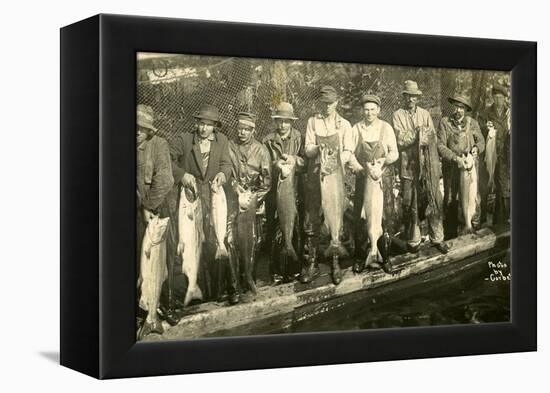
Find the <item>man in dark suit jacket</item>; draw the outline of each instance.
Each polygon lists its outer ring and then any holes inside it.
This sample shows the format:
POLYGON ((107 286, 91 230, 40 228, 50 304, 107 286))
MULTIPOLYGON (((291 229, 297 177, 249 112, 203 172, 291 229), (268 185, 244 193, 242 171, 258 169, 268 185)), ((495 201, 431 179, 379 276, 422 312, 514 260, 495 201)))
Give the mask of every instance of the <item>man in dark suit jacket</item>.
MULTIPOLYGON (((225 277, 224 270, 226 264, 223 260, 214 262, 215 248, 215 234, 210 220, 211 208, 211 187, 224 186, 230 179, 232 168, 231 162, 229 157, 228 140, 225 135, 217 131, 221 123, 218 109, 211 105, 204 105, 194 117, 197 119, 197 127, 195 132, 180 134, 171 141, 170 151, 172 162, 172 171, 176 185, 195 190, 201 201, 202 205, 205 246, 203 250, 199 269, 200 285, 203 293, 208 299, 221 295, 222 287, 222 281, 225 277), (214 281, 218 285, 211 285, 214 281)), ((229 273, 230 295, 237 292, 233 284, 237 281, 236 271, 229 266, 229 273)))

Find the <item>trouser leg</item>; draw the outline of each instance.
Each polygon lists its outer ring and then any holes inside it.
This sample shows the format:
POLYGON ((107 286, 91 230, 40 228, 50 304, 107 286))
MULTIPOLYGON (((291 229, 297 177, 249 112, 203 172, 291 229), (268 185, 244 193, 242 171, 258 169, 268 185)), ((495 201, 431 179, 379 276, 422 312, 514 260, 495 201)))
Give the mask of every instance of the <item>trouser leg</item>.
POLYGON ((355 190, 353 201, 354 239, 354 253, 356 258, 364 259, 366 255, 366 251, 364 247, 366 240, 366 225, 365 221, 361 216, 363 206, 364 196, 365 178, 361 175, 356 175, 355 190))

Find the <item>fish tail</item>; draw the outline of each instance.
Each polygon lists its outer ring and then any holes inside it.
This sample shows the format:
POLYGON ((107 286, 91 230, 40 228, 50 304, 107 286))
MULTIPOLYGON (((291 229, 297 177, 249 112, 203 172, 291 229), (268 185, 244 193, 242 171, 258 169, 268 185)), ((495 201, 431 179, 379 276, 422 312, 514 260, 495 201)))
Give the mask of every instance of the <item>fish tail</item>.
POLYGON ((348 256, 348 253, 346 249, 340 244, 334 245, 336 244, 331 244, 325 251, 325 257, 328 257, 327 258, 336 256, 340 257, 344 257, 348 256))
POLYGON ((199 286, 196 285, 193 287, 188 288, 184 301, 184 306, 186 306, 194 299, 202 300, 203 299, 203 295, 201 290, 199 286))
POLYGON ((218 247, 215 254, 215 260, 226 259, 230 256, 228 256, 228 251, 224 244, 218 247))
POLYGON ((295 250, 292 244, 288 244, 290 245, 287 245, 284 251, 287 256, 288 257, 295 261, 299 259, 298 258, 295 250))

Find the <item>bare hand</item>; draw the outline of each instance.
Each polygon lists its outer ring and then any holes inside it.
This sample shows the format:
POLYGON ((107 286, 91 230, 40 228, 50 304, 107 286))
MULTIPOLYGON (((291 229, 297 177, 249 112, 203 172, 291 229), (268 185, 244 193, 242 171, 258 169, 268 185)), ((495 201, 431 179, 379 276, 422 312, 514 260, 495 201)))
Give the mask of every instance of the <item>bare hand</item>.
POLYGON ((185 173, 183 177, 182 178, 181 182, 183 186, 193 191, 194 192, 196 192, 196 179, 193 175, 189 173, 185 173))
POLYGON ((143 208, 143 213, 144 221, 147 222, 148 222, 155 216, 153 212, 152 211, 145 208, 143 208))
POLYGON ((287 164, 293 166, 296 164, 296 160, 295 156, 286 154, 283 154, 281 157, 284 161, 287 164))
POLYGON ((220 172, 214 177, 214 178, 211 183, 211 186, 212 190, 216 191, 222 186, 226 183, 226 178, 224 173, 220 172))
POLYGON ((429 145, 430 139, 430 130, 427 129, 422 127, 419 127, 419 142, 420 146, 425 146, 429 145))

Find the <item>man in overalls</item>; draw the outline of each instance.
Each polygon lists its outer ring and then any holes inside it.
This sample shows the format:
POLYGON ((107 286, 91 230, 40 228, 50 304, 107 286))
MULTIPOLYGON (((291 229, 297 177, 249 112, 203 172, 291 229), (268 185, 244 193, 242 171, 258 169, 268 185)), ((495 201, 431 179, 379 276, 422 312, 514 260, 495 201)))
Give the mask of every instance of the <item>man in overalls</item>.
MULTIPOLYGON (((320 138, 334 137, 337 148, 338 160, 340 164, 345 165, 353 151, 353 147, 344 150, 344 135, 351 133, 351 124, 336 112, 339 96, 333 86, 324 86, 319 91, 317 101, 318 113, 310 118, 307 123, 305 141, 305 155, 308 159, 305 186, 305 202, 306 206, 304 219, 305 245, 307 254, 300 278, 301 282, 306 283, 311 282, 319 273, 317 254, 318 250, 321 219, 320 162, 320 138)), ((335 285, 341 283, 342 275, 337 255, 331 263, 332 280, 335 285)), ((334 190, 334 192, 343 195, 344 190, 334 190)), ((343 211, 338 213, 343 215, 343 211)))
POLYGON ((271 242, 270 253, 272 257, 270 272, 271 271, 273 284, 292 281, 298 266, 298 260, 293 260, 291 256, 281 252, 285 241, 284 236, 285 228, 281 228, 281 222, 279 218, 285 214, 295 214, 294 228, 290 230, 293 235, 293 244, 296 253, 299 253, 300 247, 301 222, 298 212, 301 208, 300 201, 297 197, 302 173, 304 168, 303 149, 303 138, 300 132, 293 127, 293 122, 298 118, 294 116, 293 106, 289 103, 281 102, 277 107, 272 117, 276 124, 276 131, 269 134, 262 141, 269 151, 272 164, 272 171, 273 183, 271 189, 266 198, 267 232, 266 238, 271 242), (293 182, 294 194, 290 202, 277 206, 278 180, 284 175, 285 169, 289 171, 294 171, 293 182), (292 209, 292 212, 283 212, 282 209, 292 209))
POLYGON ((394 208, 394 178, 393 163, 399 158, 394 131, 390 124, 378 118, 381 102, 379 96, 368 94, 363 96, 361 101, 364 115, 364 119, 353 126, 351 136, 355 154, 350 157, 349 164, 356 174, 356 181, 354 199, 354 210, 355 228, 354 232, 356 261, 354 265, 354 271, 358 273, 364 270, 371 262, 370 258, 365 259, 362 247, 365 241, 365 223, 361 216, 364 200, 365 181, 367 176, 366 169, 367 163, 371 163, 384 158, 381 182, 383 194, 383 217, 382 226, 384 239, 377 239, 377 245, 370 246, 377 248, 383 258, 382 267, 387 273, 391 273, 392 268, 389 256, 389 246, 390 236, 394 235, 397 228, 397 215, 394 208))
POLYGON ((259 230, 256 217, 257 209, 264 200, 271 186, 271 161, 269 153, 266 147, 254 138, 256 128, 255 115, 245 112, 241 112, 237 115, 238 120, 236 141, 231 141, 229 145, 229 153, 231 161, 233 177, 231 187, 232 192, 228 192, 228 241, 231 260, 237 261, 241 274, 241 285, 243 290, 248 290, 255 295, 257 291, 255 280, 255 257, 259 230))
POLYGON ((438 147, 439 153, 443 160, 443 173, 445 194, 444 199, 445 225, 447 238, 452 238, 457 236, 457 223, 460 192, 460 171, 463 167, 463 155, 471 154, 476 161, 485 148, 485 142, 477 121, 466 114, 466 111, 471 111, 472 108, 468 97, 461 95, 456 95, 448 98, 449 102, 453 105, 453 112, 451 116, 442 118, 439 128, 438 135, 438 147))

